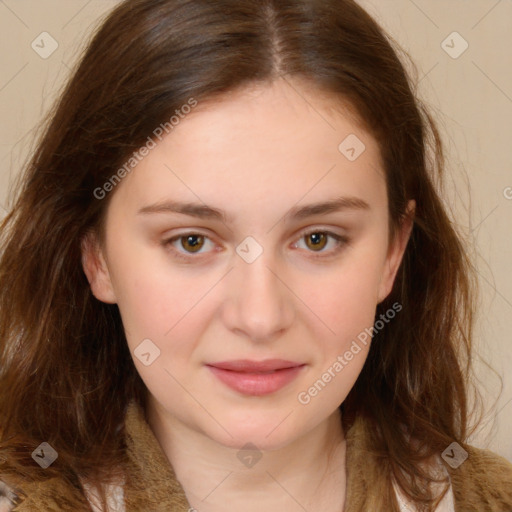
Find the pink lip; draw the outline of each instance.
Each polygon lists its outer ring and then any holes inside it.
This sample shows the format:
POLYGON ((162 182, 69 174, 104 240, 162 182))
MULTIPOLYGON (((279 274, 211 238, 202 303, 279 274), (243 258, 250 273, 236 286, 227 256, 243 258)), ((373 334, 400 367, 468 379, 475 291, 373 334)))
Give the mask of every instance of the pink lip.
POLYGON ((234 390, 246 395, 259 396, 275 392, 289 383, 296 378, 300 371, 305 365, 300 363, 277 359, 261 361, 237 360, 208 364, 207 366, 219 380, 234 390))

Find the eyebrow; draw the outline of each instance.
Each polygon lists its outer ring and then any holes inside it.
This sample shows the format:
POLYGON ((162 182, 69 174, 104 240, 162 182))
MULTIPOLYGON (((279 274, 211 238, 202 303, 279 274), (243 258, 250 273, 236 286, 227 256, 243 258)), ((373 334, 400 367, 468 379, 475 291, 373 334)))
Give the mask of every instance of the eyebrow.
MULTIPOLYGON (((340 197, 333 200, 309 204, 304 206, 294 206, 284 217, 293 220, 299 220, 317 215, 322 215, 345 210, 371 210, 370 205, 362 199, 357 197, 340 197)), ((172 201, 165 201, 142 207, 137 214, 166 213, 176 213, 206 219, 228 222, 228 217, 223 210, 199 203, 172 201)))

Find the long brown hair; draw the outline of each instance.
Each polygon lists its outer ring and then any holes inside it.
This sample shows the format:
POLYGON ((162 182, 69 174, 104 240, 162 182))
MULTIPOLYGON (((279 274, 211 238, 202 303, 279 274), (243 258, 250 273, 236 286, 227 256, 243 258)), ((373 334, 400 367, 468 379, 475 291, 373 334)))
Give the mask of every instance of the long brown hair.
POLYGON ((52 114, 25 173, 15 204, 2 224, 0 274, 0 452, 7 460, 2 469, 3 478, 23 488, 22 479, 39 480, 43 477, 30 452, 44 440, 58 448, 59 458, 44 473, 44 478, 59 476, 70 482, 82 497, 79 477, 104 483, 123 463, 122 419, 128 402, 134 398, 144 407, 145 388, 130 357, 117 305, 104 304, 93 297, 81 265, 81 242, 88 233, 99 230, 111 194, 103 200, 94 195, 159 126, 192 98, 202 103, 249 84, 270 82, 281 76, 302 79, 352 105, 380 146, 387 182, 391 236, 397 231, 409 199, 417 201, 413 232, 391 294, 377 307, 377 318, 397 301, 404 309, 386 328, 376 333, 367 361, 353 389, 341 407, 345 418, 364 415, 371 426, 371 449, 381 462, 376 470, 382 499, 371 510, 395 510, 388 491, 392 477, 422 510, 430 510, 435 500, 426 485, 428 476, 421 463, 444 450, 453 440, 463 443, 467 436, 468 409, 466 394, 471 345, 474 274, 459 235, 448 216, 437 191, 443 172, 442 149, 435 126, 416 96, 395 48, 373 19, 352 0, 126 0, 116 7, 94 36, 52 114))

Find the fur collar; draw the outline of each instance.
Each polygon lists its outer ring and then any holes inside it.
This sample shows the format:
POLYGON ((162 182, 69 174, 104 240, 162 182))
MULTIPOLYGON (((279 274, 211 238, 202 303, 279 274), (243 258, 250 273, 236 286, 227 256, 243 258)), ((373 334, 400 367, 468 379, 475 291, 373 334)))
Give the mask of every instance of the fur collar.
MULTIPOLYGON (((133 401, 127 409, 125 428, 128 453, 130 462, 127 468, 125 485, 119 488, 124 495, 125 506, 114 509, 125 512, 188 512, 192 510, 171 466, 145 419, 144 411, 133 401)), ((457 470, 445 465, 452 486, 455 512, 481 511, 506 512, 512 511, 512 464, 489 451, 481 450, 464 445, 469 457, 457 470)), ((367 445, 367 425, 363 418, 358 418, 346 432, 347 448, 347 491, 345 512, 381 511, 383 502, 393 503, 389 512, 414 509, 399 505, 392 487, 387 479, 385 463, 370 452, 367 445)), ((78 511, 90 511, 89 504, 79 497, 76 491, 58 479, 25 485, 21 493, 25 498, 15 507, 6 509, 15 512, 30 512, 43 510, 47 512, 78 511)))

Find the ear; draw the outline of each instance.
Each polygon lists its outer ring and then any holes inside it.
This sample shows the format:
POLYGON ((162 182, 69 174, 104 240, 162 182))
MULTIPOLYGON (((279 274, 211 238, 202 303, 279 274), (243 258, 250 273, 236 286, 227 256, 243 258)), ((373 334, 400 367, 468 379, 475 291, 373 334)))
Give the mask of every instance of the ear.
POLYGON ((379 289, 378 303, 382 302, 391 292, 396 275, 401 262, 414 225, 414 217, 416 205, 415 200, 410 200, 407 206, 406 213, 399 227, 395 237, 388 250, 379 289))
POLYGON ((82 264, 83 269, 86 275, 92 291, 93 295, 99 300, 106 303, 116 303, 117 301, 112 284, 109 271, 106 262, 101 245, 95 233, 88 233, 83 238, 81 242, 82 264))

